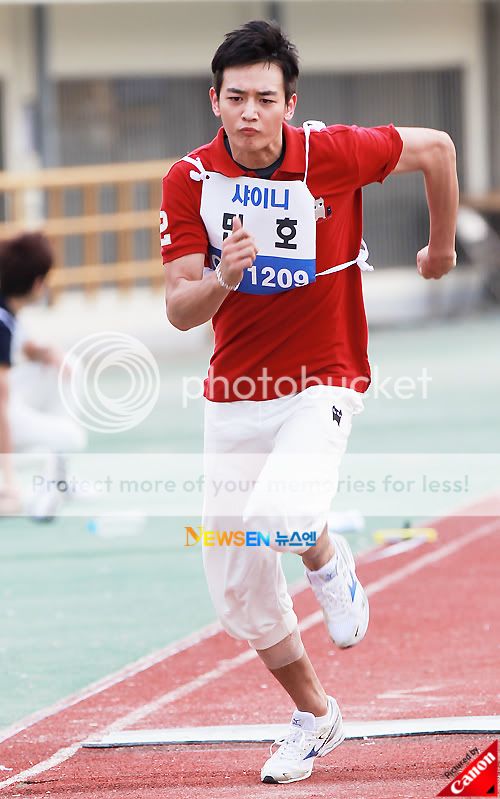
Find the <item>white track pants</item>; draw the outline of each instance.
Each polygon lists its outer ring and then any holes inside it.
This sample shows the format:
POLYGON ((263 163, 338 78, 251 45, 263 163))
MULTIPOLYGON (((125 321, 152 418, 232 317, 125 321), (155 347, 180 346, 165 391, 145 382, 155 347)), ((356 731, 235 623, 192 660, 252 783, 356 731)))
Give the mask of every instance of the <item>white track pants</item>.
POLYGON ((326 525, 331 503, 337 489, 340 463, 345 451, 352 424, 352 416, 364 410, 361 395, 350 389, 324 385, 310 387, 295 395, 260 402, 242 401, 227 403, 205 402, 205 498, 202 525, 208 531, 260 531, 271 534, 271 546, 203 546, 203 559, 209 590, 220 621, 230 636, 248 641, 254 649, 264 649, 279 642, 295 629, 297 622, 281 565, 281 551, 304 552, 308 547, 282 547, 276 543, 275 532, 316 531, 318 538, 326 525), (225 483, 229 486, 225 493, 220 487, 225 483))

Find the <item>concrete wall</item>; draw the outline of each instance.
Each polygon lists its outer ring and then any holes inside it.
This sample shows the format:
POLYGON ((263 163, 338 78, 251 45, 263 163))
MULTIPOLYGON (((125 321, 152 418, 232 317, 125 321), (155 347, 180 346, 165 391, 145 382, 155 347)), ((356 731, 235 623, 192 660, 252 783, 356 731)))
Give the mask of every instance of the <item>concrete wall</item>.
POLYGON ((106 76, 160 74, 209 74, 214 49, 225 33, 250 19, 262 17, 264 2, 240 3, 212 2, 209 7, 203 2, 154 4, 143 2, 119 7, 104 3, 97 6, 57 6, 51 8, 52 34, 51 71, 57 77, 106 76))
MULTIPOLYGON (((467 0, 403 0, 371 0, 323 2, 316 0, 296 2, 283 3, 282 13, 285 29, 298 45, 304 70, 325 69, 399 68, 476 65, 481 48, 481 5, 467 0)), ((205 2, 166 3, 162 5, 146 2, 120 6, 108 3, 96 5, 60 5, 51 7, 52 37, 51 68, 55 76, 79 76, 135 74, 158 72, 197 74, 207 72, 215 47, 225 32, 247 20, 261 16, 266 3, 254 1, 240 3, 212 2, 209 13, 205 2)))
POLYGON ((472 63, 477 57, 479 4, 463 0, 437 0, 430 2, 423 0, 386 0, 379 2, 367 0, 324 3, 311 0, 305 3, 288 3, 285 12, 287 30, 299 47, 304 68, 321 69, 326 61, 336 69, 354 70, 367 67, 380 68, 454 66, 460 63, 472 63))

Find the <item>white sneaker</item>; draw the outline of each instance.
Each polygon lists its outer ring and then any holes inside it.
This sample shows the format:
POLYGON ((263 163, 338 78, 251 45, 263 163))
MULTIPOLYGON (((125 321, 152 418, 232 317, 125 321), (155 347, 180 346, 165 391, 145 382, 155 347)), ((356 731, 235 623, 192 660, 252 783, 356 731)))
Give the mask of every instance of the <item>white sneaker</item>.
POLYGON ((332 697, 328 697, 329 715, 328 721, 320 727, 316 729, 316 720, 313 714, 306 712, 295 711, 292 717, 289 732, 285 738, 274 743, 271 747, 271 756, 264 765, 261 771, 261 780, 265 783, 286 783, 307 779, 311 774, 315 758, 326 755, 341 743, 345 738, 341 714, 336 701, 332 697), (272 754, 273 746, 280 744, 279 748, 272 754))
POLYGON ((357 645, 364 637, 369 623, 369 604, 365 591, 356 576, 354 558, 348 543, 344 537, 336 534, 330 534, 335 547, 335 554, 330 562, 317 572, 306 569, 306 574, 315 595, 322 608, 326 624, 331 638, 338 647, 345 648, 357 645), (326 566, 332 566, 330 571, 326 566))
POLYGON ((56 453, 49 453, 45 470, 44 479, 44 484, 40 487, 36 489, 33 495, 28 502, 28 513, 33 521, 47 523, 54 520, 63 502, 64 495, 58 486, 65 482, 67 468, 65 455, 56 453))

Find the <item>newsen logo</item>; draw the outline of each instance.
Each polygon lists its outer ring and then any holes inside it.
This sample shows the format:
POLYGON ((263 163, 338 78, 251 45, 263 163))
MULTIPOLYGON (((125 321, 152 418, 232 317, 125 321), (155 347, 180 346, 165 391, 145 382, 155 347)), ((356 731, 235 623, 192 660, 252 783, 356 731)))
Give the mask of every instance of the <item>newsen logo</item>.
POLYGON ((259 531, 244 531, 240 530, 234 531, 212 531, 206 530, 200 525, 197 533, 192 526, 186 526, 186 538, 185 547, 193 546, 201 542, 207 547, 214 546, 269 546, 270 538, 259 531))
MULTIPOLYGON (((185 526, 186 538, 184 546, 190 547, 202 542, 204 546, 209 547, 217 546, 258 547, 271 545, 271 535, 256 530, 210 531, 198 526, 198 532, 191 526, 185 526)), ((308 548, 316 544, 316 531, 293 531, 289 533, 282 533, 277 530, 273 540, 273 546, 304 547, 308 548)))
POLYGON ((472 763, 467 765, 437 796, 442 797, 498 797, 498 741, 495 741, 475 759, 472 763))

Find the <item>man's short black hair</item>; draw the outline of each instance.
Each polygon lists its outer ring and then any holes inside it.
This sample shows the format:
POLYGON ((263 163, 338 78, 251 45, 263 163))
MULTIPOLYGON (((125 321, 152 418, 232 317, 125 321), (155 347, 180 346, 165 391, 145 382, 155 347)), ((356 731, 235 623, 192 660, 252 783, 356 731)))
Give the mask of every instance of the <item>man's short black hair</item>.
POLYGON ((37 279, 45 277, 53 265, 53 254, 48 238, 39 232, 21 234, 14 238, 0 242, 0 291, 6 297, 20 297, 28 295, 32 290, 37 279))
POLYGON ((284 79, 285 95, 287 102, 295 91, 299 72, 297 47, 285 37, 277 23, 260 20, 255 20, 247 23, 227 34, 215 54, 211 65, 216 93, 219 98, 223 79, 223 72, 227 67, 249 65, 262 62, 269 63, 274 63, 282 69, 284 79))

